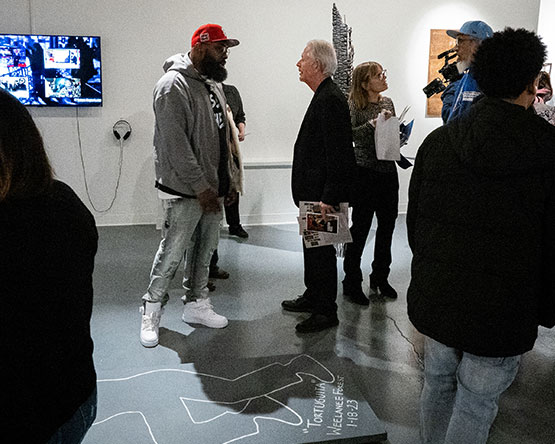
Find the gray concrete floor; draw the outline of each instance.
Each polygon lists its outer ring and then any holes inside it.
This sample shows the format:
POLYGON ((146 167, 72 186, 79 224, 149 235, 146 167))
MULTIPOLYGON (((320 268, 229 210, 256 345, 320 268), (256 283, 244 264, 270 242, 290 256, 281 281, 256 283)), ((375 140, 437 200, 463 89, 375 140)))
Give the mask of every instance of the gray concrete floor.
MULTIPOLYGON (((387 430, 389 444, 418 444, 418 399, 422 384, 422 338, 407 319, 406 290, 409 284, 411 254, 407 244, 404 217, 400 216, 394 238, 392 271, 390 281, 400 294, 397 301, 378 300, 366 307, 357 306, 344 299, 339 288, 338 298, 340 326, 324 332, 306 335, 295 334, 294 326, 303 315, 281 312, 280 301, 295 297, 303 291, 301 240, 294 225, 245 227, 251 236, 246 240, 228 236, 226 229, 222 229, 219 266, 231 273, 231 279, 216 281, 217 290, 210 295, 216 311, 228 317, 231 324, 224 330, 196 329, 181 321, 181 272, 175 277, 170 294, 171 299, 162 318, 161 344, 153 349, 146 349, 139 344, 140 316, 138 312, 141 297, 147 286, 150 268, 159 240, 160 233, 152 226, 102 227, 94 277, 95 301, 91 326, 95 347, 95 363, 99 379, 134 369, 157 368, 209 361, 222 363, 239 358, 255 358, 279 355, 331 353, 351 360, 359 371, 361 388, 364 396, 387 430)), ((489 444, 555 444, 555 330, 540 329, 540 335, 533 350, 525 355, 517 379, 501 399, 499 413, 490 435, 489 444)), ((372 229, 363 261, 366 292, 374 233, 372 229)), ((109 443, 140 442, 112 435, 109 443)), ((342 261, 338 259, 339 281, 343 278, 342 261)), ((175 442, 191 442, 182 436, 176 437, 175 442)), ((85 438, 85 444, 93 444, 92 438, 85 438)), ((205 444, 215 442, 206 436, 205 444)))

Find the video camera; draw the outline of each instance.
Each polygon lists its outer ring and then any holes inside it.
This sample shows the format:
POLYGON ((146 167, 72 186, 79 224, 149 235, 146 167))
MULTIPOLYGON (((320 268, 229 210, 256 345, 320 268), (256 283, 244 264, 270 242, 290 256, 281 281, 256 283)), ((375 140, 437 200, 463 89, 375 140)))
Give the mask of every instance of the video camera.
POLYGON ((439 77, 435 79, 422 89, 428 98, 445 90, 448 84, 453 81, 457 80, 460 76, 455 62, 449 64, 449 60, 453 59, 456 55, 456 50, 454 47, 443 52, 436 57, 439 59, 444 58, 444 65, 438 72, 442 75, 445 80, 441 80, 439 77))

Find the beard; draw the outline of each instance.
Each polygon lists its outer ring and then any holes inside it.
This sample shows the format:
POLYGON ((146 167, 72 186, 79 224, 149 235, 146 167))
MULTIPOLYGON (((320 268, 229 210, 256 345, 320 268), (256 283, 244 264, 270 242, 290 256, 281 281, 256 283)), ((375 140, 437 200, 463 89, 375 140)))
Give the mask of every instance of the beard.
POLYGON ((456 64, 459 74, 463 74, 470 66, 471 65, 471 61, 470 60, 466 60, 464 61, 458 61, 456 64))
POLYGON ((200 71, 206 76, 210 79, 220 83, 227 79, 227 70, 220 64, 221 62, 207 55, 200 64, 200 71))

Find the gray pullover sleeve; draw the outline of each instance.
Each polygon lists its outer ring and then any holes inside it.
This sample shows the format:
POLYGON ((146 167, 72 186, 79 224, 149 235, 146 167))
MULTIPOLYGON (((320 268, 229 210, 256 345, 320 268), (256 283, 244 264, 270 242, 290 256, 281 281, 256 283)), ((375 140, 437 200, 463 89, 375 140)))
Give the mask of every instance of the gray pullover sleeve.
POLYGON ((193 130, 194 118, 187 92, 175 83, 159 94, 154 103, 154 111, 156 116, 155 141, 158 146, 158 156, 164 156, 164 159, 158 159, 162 164, 171 169, 178 180, 198 194, 203 191, 211 188, 199 163, 198 154, 198 148, 192 147, 190 134, 193 130))

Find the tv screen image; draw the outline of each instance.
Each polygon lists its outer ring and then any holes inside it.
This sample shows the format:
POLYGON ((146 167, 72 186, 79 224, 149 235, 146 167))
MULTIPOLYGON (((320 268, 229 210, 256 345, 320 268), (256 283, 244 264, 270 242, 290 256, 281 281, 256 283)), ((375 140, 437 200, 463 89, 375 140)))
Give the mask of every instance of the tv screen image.
POLYGON ((100 36, 84 36, 0 34, 0 87, 11 93, 24 105, 48 106, 102 106, 101 56, 100 36))

